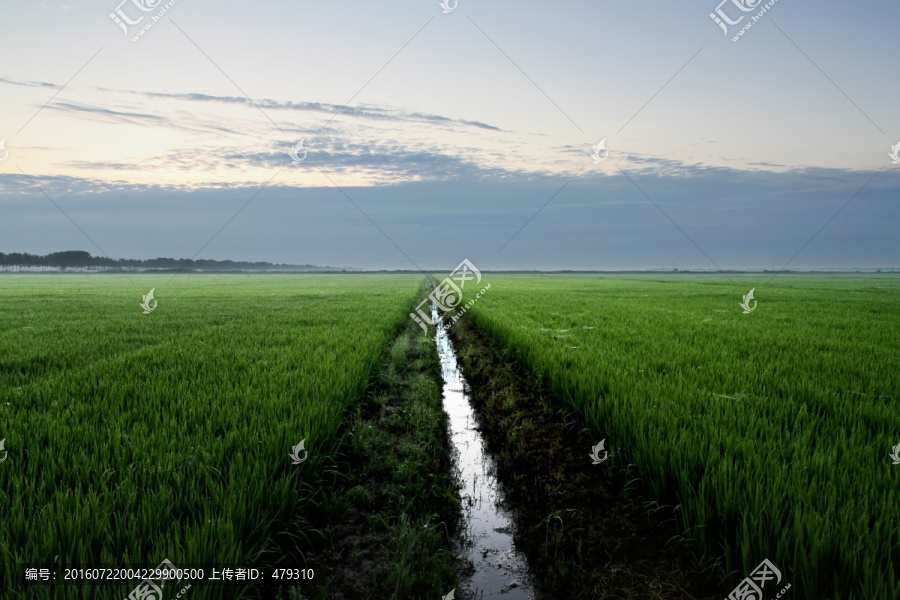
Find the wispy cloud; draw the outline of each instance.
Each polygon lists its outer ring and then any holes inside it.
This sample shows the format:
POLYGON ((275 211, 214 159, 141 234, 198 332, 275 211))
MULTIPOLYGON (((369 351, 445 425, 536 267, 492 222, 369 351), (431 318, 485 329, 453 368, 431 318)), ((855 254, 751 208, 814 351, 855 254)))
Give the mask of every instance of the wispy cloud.
POLYGON ((63 86, 52 83, 46 82, 16 80, 4 77, 0 77, 0 83, 24 87, 42 87, 56 89, 60 88, 63 86))
MULTIPOLYGON (((498 127, 476 121, 454 119, 438 115, 402 111, 398 109, 364 105, 356 107, 347 107, 330 103, 278 101, 269 99, 254 100, 256 105, 265 110, 275 110, 334 114, 339 113, 344 116, 376 120, 384 120, 409 123, 414 122, 472 127, 492 131, 503 131, 498 127)), ((150 92, 130 92, 150 98, 164 98, 202 102, 211 102, 252 106, 248 98, 231 96, 214 96, 202 94, 181 94, 150 92)))
MULTIPOLYGON (((400 109, 367 105, 354 106, 344 106, 330 103, 281 101, 270 99, 253 100, 256 105, 265 110, 316 113, 331 115, 338 113, 344 116, 375 120, 393 121, 401 123, 421 123, 468 127, 498 132, 503 130, 498 127, 478 121, 459 119, 438 115, 404 111, 400 109)), ((88 88, 101 92, 131 94, 153 99, 160 98, 193 102, 227 104, 254 107, 246 97, 212 95, 197 93, 173 93, 151 92, 99 87, 88 88)), ((60 85, 48 82, 17 80, 0 76, 0 83, 25 87, 42 87, 60 89, 60 85)))

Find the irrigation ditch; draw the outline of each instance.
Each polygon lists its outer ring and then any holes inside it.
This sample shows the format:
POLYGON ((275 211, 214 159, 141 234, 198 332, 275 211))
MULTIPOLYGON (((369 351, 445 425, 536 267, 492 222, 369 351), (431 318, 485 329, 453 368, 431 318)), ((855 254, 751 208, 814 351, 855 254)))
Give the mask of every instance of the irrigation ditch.
POLYGON ((461 600, 501 597, 510 600, 534 600, 535 596, 525 557, 515 546, 513 535, 515 524, 506 504, 502 488, 497 478, 495 458, 487 451, 469 395, 470 387, 462 375, 452 343, 444 328, 436 307, 432 307, 432 320, 438 323, 435 339, 443 376, 443 408, 449 419, 451 454, 460 486, 462 505, 462 526, 455 542, 455 553, 466 567, 455 595, 461 600))
MULTIPOLYGON (((483 452, 497 483, 476 500, 500 502, 499 512, 510 521, 502 530, 511 532, 516 555, 525 556, 528 574, 522 590, 538 600, 565 598, 570 600, 607 599, 722 600, 731 589, 723 586, 714 557, 705 557, 696 541, 686 536, 677 519, 677 507, 658 505, 625 463, 611 460, 595 466, 589 455, 598 435, 583 428, 580 420, 507 354, 477 329, 467 314, 448 328, 449 338, 461 368, 460 380, 483 440, 483 452)), ((510 565, 509 575, 499 580, 518 578, 520 573, 510 565)), ((465 463, 479 464, 478 457, 464 456, 465 463)), ((487 581, 491 572, 476 568, 475 576, 482 572, 487 581)), ((439 347, 444 343, 440 330, 435 338, 439 347)), ((445 387, 445 410, 450 413, 445 387)), ((508 591, 497 597, 512 598, 508 591)), ((480 583, 472 577, 469 587, 480 583)), ((467 495, 463 490, 463 506, 467 495)))
POLYGON ((674 507, 656 505, 626 466, 611 460, 594 466, 588 455, 597 439, 509 355, 480 332, 467 314, 446 330, 439 326, 424 334, 411 319, 401 326, 372 377, 368 392, 347 417, 338 454, 310 488, 311 497, 305 512, 307 539, 298 540, 285 565, 315 570, 315 580, 266 590, 266 597, 284 600, 432 599, 579 600, 720 600, 729 594, 717 576, 716 564, 702 556, 693 540, 682 535, 674 507))

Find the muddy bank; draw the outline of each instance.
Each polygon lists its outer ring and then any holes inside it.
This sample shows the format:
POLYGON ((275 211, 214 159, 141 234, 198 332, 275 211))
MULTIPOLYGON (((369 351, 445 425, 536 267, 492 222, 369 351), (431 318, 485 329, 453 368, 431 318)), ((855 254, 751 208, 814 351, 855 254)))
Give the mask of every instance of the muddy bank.
POLYGON ((675 518, 675 507, 661 507, 644 494, 648 491, 623 468, 613 468, 609 462, 594 465, 589 455, 593 446, 601 440, 580 426, 578 419, 563 408, 561 403, 539 388, 536 381, 507 357, 464 318, 454 324, 449 333, 470 386, 468 390, 490 453, 497 459, 497 474, 515 518, 515 542, 526 556, 537 587, 537 598, 612 599, 720 600, 730 593, 719 582, 712 564, 701 557, 698 545, 684 536, 675 518))

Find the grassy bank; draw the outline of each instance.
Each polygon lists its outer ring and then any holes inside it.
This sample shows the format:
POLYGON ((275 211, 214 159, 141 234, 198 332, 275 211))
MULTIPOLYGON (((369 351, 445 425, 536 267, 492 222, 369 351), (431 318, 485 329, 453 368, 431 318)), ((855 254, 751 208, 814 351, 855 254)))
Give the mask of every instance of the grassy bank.
POLYGON ((305 562, 321 576, 282 594, 283 599, 394 600, 443 597, 457 582, 457 570, 449 548, 459 520, 459 495, 451 474, 445 415, 442 409, 440 367, 433 339, 408 320, 397 338, 388 347, 365 400, 356 405, 342 432, 343 442, 333 464, 322 476, 323 499, 309 518, 318 528, 305 562))

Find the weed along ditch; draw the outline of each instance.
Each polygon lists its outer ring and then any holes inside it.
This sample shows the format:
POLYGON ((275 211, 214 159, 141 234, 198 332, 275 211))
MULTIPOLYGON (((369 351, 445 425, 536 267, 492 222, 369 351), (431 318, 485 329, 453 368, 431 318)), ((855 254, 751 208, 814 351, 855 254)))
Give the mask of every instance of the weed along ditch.
POLYGON ((525 558, 514 547, 512 517, 504 507, 503 491, 496 476, 496 465, 492 456, 487 452, 467 390, 467 384, 459 367, 453 345, 442 325, 437 309, 432 307, 433 320, 437 323, 435 338, 443 379, 443 407, 449 418, 452 458, 462 486, 461 491, 463 522, 456 549, 457 556, 470 563, 474 570, 464 574, 455 596, 463 600, 499 597, 511 600, 535 599, 535 597, 525 558))

